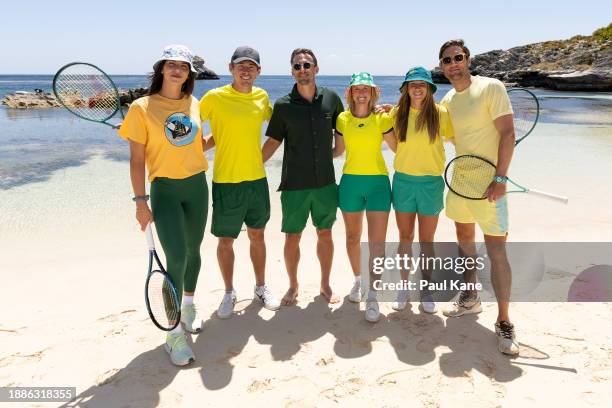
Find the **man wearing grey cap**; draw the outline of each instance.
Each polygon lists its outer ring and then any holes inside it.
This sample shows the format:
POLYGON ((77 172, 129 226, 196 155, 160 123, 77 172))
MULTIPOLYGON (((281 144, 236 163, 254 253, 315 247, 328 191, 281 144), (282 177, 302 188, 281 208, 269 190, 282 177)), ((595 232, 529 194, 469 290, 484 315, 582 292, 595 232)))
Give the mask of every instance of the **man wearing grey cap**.
POLYGON ((234 51, 229 64, 229 70, 233 77, 233 83, 208 91, 200 101, 200 115, 203 123, 209 119, 213 139, 206 142, 206 148, 216 147, 214 162, 212 191, 213 201, 212 232, 218 239, 217 256, 226 291, 217 312, 219 318, 228 318, 232 315, 236 299, 233 283, 234 254, 233 243, 238 236, 244 223, 247 227, 247 232, 250 242, 250 254, 256 278, 255 295, 267 309, 277 310, 281 305, 265 284, 266 248, 264 238, 264 228, 270 217, 270 202, 268 186, 261 153, 261 128, 264 121, 269 121, 272 111, 267 92, 253 85, 261 70, 259 53, 251 47, 241 46, 234 51))

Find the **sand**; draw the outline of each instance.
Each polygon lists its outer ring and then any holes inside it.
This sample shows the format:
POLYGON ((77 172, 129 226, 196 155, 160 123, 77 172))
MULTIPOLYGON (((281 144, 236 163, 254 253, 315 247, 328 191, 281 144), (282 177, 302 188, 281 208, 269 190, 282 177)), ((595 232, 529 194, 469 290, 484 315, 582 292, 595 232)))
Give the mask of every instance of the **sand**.
MULTIPOLYGON (((0 192, 0 273, 3 277, 0 326, 0 386, 77 386, 77 399, 66 406, 119 407, 233 406, 243 402, 260 406, 343 406, 480 407, 605 406, 612 396, 611 303, 515 303, 510 310, 521 346, 521 356, 512 359, 497 352, 493 328, 497 305, 487 302, 481 315, 456 319, 424 314, 415 302, 404 312, 394 312, 387 303, 381 306, 382 317, 378 325, 365 322, 362 305, 351 304, 346 297, 353 281, 344 248, 344 229, 341 220, 334 226, 335 254, 331 286, 344 298, 339 305, 328 305, 318 294, 319 269, 315 251, 316 236, 311 224, 304 233, 299 277, 302 285, 298 305, 273 313, 252 300, 254 278, 248 257, 248 240, 243 233, 236 242, 235 282, 239 300, 236 315, 225 321, 213 316, 224 290, 215 256, 216 243, 208 228, 202 248, 203 266, 195 299, 206 320, 202 334, 190 336, 197 361, 186 369, 172 366, 162 346, 164 337, 147 318, 142 293, 146 269, 146 245, 133 217, 127 164, 96 157, 85 165, 55 172, 47 182, 29 184, 0 192)), ((511 198, 511 241, 612 241, 612 217, 608 206, 611 160, 610 127, 588 128, 589 139, 580 137, 586 128, 543 124, 543 137, 529 141, 515 158, 513 177, 537 188, 571 196, 567 207, 518 195, 511 198), (540 153, 556 146, 552 138, 563 138, 563 149, 555 150, 554 159, 540 153)), ((267 282, 279 298, 288 284, 282 257, 279 193, 272 192, 272 217, 265 236, 268 244, 267 282)), ((454 240, 452 224, 442 216, 437 236, 438 241, 454 240)), ((395 221, 390 222, 388 241, 397 240, 395 221)), ((56 406, 60 403, 32 404, 27 406, 56 406)))

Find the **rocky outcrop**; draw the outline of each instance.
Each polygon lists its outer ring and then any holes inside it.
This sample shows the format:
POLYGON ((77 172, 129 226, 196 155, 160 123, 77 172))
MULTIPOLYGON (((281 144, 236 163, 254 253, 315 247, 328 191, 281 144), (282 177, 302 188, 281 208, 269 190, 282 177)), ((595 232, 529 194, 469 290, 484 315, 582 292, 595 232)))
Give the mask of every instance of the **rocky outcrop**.
MULTIPOLYGON (((472 58, 471 70, 473 74, 497 78, 509 84, 528 87, 537 87, 565 91, 612 91, 612 24, 607 27, 597 30, 590 36, 576 36, 567 40, 543 42, 516 47, 506 50, 496 50, 477 55, 472 58)), ((435 82, 448 83, 438 66, 432 72, 435 82)))
MULTIPOLYGON (((53 93, 46 93, 41 90, 37 90, 33 92, 19 92, 8 94, 0 101, 0 103, 10 108, 21 109, 39 109, 63 107, 53 93)), ((64 95, 62 98, 68 106, 79 107, 87 105, 91 107, 98 106, 107 106, 110 104, 106 102, 107 95, 96 95, 86 99, 76 93, 71 95, 64 95)), ((148 94, 148 88, 134 88, 136 89, 122 90, 119 91, 119 97, 121 105, 128 105, 136 99, 148 94)), ((109 103, 114 106, 114 101, 109 103)))
POLYGON ((205 66, 205 62, 200 56, 195 56, 193 60, 193 65, 197 72, 196 79, 198 80, 219 79, 219 77, 216 73, 205 66))

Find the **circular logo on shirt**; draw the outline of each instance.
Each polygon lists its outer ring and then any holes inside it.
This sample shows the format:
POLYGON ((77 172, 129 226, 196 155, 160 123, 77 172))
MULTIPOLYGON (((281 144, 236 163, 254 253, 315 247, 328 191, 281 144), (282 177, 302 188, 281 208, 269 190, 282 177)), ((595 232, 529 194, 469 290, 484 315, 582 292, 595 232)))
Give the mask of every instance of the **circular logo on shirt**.
POLYGON ((166 119, 164 128, 166 136, 170 143, 176 146, 184 146, 192 143, 195 137, 197 126, 193 124, 189 116, 179 112, 180 113, 174 113, 166 119))

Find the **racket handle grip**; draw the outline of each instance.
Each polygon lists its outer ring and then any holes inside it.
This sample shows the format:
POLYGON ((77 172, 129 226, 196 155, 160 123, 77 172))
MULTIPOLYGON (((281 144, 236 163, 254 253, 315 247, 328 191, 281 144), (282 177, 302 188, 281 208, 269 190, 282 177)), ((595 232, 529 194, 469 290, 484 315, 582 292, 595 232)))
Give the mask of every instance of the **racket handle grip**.
POLYGON ((566 204, 568 203, 568 197, 552 194, 545 192, 537 190, 530 189, 527 191, 529 194, 533 194, 554 201, 560 202, 566 204))
POLYGON ((153 235, 151 225, 151 223, 149 223, 146 228, 145 231, 147 242, 149 250, 154 250, 155 248, 154 238, 153 235))

